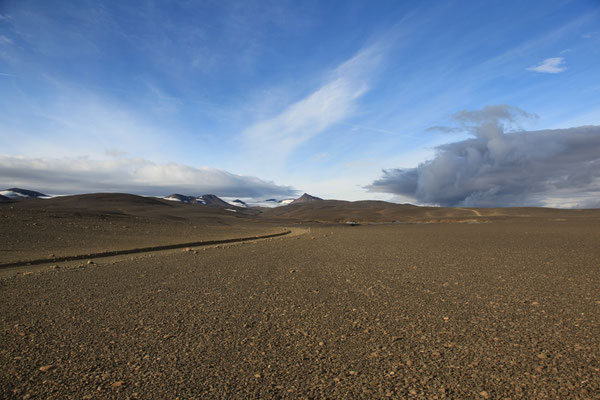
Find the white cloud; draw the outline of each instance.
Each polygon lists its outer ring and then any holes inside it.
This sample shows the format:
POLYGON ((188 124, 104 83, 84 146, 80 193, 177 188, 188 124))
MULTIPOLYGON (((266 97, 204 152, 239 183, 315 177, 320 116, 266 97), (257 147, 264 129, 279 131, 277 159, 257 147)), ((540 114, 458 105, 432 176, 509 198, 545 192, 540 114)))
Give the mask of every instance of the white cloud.
POLYGON ((94 160, 86 157, 72 158, 34 158, 0 155, 0 187, 19 187, 37 190, 51 194, 59 194, 95 192, 124 192, 147 195, 164 195, 176 192, 191 195, 196 195, 212 193, 222 196, 260 198, 267 196, 292 196, 296 193, 291 187, 283 186, 251 176, 236 175, 223 170, 206 167, 197 168, 176 163, 160 164, 140 158, 123 158, 107 160, 94 160))
POLYGON ((368 75, 377 63, 379 58, 375 47, 370 47, 360 52, 350 59, 338 66, 333 72, 325 84, 304 98, 290 105, 277 115, 271 118, 260 121, 246 129, 243 133, 243 137, 246 144, 259 159, 271 161, 275 160, 282 161, 299 146, 323 132, 330 127, 352 115, 355 109, 356 102, 362 95, 368 91, 368 75))
POLYGON ((563 57, 556 57, 552 58, 548 58, 544 60, 541 64, 527 68, 527 70, 543 73, 550 73, 554 74, 562 72, 567 69, 564 65, 565 61, 563 57))

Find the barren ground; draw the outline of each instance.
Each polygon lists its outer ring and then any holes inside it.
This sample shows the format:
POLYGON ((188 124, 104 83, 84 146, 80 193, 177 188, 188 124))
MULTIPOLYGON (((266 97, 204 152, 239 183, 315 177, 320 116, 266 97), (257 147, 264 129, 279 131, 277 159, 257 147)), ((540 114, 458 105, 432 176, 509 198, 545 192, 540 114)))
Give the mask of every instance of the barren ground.
MULTIPOLYGON (((0 270, 0 365, 0 397, 9 399, 202 398, 361 398, 600 399, 600 224, 579 218, 541 216, 535 218, 503 218, 480 224, 404 224, 351 226, 319 224, 295 224, 294 235, 252 242, 94 259, 92 265, 82 261, 0 270)), ((92 248, 160 243, 194 237, 223 238, 282 231, 283 224, 229 219, 162 222, 152 220, 111 225, 100 219, 94 229, 103 234, 77 236, 73 218, 54 225, 33 213, 27 223, 4 210, 14 220, 0 228, 3 240, 0 263, 59 253, 84 253, 92 248), (55 234, 74 238, 55 250, 52 239, 34 228, 52 225, 55 234)))

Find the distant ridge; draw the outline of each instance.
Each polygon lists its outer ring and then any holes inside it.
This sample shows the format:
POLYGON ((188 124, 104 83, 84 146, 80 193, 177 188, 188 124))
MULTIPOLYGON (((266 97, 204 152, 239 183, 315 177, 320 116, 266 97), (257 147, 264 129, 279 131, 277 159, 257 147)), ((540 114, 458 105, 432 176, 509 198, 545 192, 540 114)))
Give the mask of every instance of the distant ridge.
POLYGON ((304 193, 302 196, 294 200, 290 203, 288 204, 300 204, 309 203, 317 201, 322 201, 323 199, 304 193))
POLYGON ((12 200, 8 197, 1 195, 0 196, 0 203, 8 202, 12 202, 12 200))
POLYGON ((200 196, 191 196, 179 194, 175 193, 163 198, 166 200, 183 202, 184 203, 191 203, 208 205, 220 207, 230 207, 231 205, 218 197, 218 196, 212 194, 208 194, 200 196))
POLYGON ((39 192, 25 189, 17 188, 10 188, 5 190, 0 191, 0 195, 11 199, 28 198, 49 198, 50 196, 44 194, 39 192))
POLYGON ((230 204, 240 207, 248 207, 248 204, 243 201, 239 199, 235 199, 237 200, 233 200, 230 204))

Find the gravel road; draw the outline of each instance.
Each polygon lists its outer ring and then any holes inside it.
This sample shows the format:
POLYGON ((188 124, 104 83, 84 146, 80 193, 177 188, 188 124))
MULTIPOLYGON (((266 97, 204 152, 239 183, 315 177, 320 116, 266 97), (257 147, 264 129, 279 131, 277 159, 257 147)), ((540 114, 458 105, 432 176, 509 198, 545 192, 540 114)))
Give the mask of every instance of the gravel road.
POLYGON ((92 264, 48 266, 30 273, 25 269, 0 279, 0 309, 1 345, 0 397, 11 399, 124 399, 277 398, 554 399, 600 399, 600 227, 594 224, 529 220, 508 220, 485 224, 446 224, 359 226, 313 226, 309 234, 189 251, 180 250, 96 260, 92 264))

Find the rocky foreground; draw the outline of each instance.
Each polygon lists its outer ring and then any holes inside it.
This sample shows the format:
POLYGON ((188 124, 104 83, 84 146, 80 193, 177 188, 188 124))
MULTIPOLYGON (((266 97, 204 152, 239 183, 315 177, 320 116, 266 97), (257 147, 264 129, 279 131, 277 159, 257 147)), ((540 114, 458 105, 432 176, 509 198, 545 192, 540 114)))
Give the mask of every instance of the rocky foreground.
POLYGON ((0 311, 1 345, 0 398, 26 399, 292 398, 551 399, 592 399, 600 397, 600 226, 583 222, 524 219, 480 224, 415 224, 368 226, 313 226, 308 234, 241 244, 93 260, 80 266, 72 264, 6 271, 0 281, 0 311))

